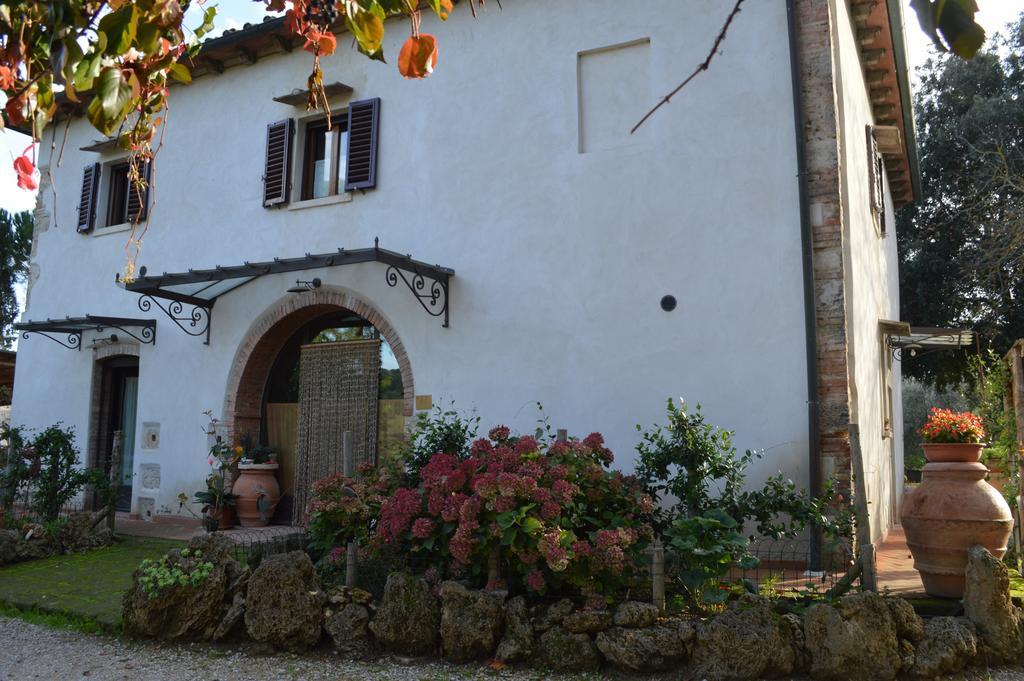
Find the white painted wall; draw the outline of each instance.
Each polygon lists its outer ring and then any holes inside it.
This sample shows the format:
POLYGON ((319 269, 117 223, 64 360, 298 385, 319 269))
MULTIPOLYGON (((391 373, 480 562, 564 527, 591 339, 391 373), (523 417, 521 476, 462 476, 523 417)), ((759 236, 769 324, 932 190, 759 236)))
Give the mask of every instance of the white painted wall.
POLYGON ((837 64, 836 89, 839 94, 840 110, 844 234, 849 375, 851 387, 851 421, 859 427, 872 540, 878 541, 891 526, 898 523, 898 511, 903 489, 902 403, 900 393, 899 362, 894 362, 893 411, 892 436, 883 435, 882 379, 880 370, 883 348, 879 328, 879 320, 899 320, 898 262, 894 211, 887 184, 885 203, 887 230, 883 238, 877 231, 871 209, 866 126, 873 123, 873 115, 855 38, 855 30, 845 1, 835 0, 832 7, 834 22, 834 57, 837 64))
MULTIPOLYGON (((437 30, 442 43, 438 71, 425 82, 402 81, 396 71, 346 49, 324 62, 326 83, 339 79, 355 87, 354 98, 382 97, 379 188, 344 203, 301 210, 264 210, 261 201, 265 125, 302 112, 271 100, 305 83, 312 57, 305 52, 276 56, 173 90, 170 119, 153 184, 155 202, 140 261, 154 273, 369 246, 377 235, 384 246, 454 268, 450 329, 422 311, 406 290, 387 288, 382 265, 370 264, 307 273, 371 301, 392 322, 410 355, 417 392, 479 412, 484 423, 533 430, 540 400, 554 425, 581 435, 602 430, 623 468, 632 469, 636 425, 661 421, 669 395, 702 402, 709 420, 736 430, 739 448, 767 448, 755 479, 782 470, 806 485, 806 408, 798 205, 785 8, 781 2, 745 6, 713 68, 631 138, 624 132, 655 100, 619 102, 615 89, 639 86, 614 68, 603 85, 623 127, 620 141, 602 139, 602 150, 580 154, 578 52, 648 38, 649 88, 653 96, 667 91, 701 59, 722 21, 720 3, 704 0, 649 0, 641 11, 624 12, 615 0, 517 1, 472 21, 462 7, 441 29, 425 18, 423 31, 437 30), (665 293, 678 297, 678 310, 666 314, 658 305, 665 293)), ((136 463, 162 464, 157 512, 176 512, 178 492, 198 489, 207 470, 203 410, 221 410, 231 361, 252 320, 281 299, 298 274, 269 276, 217 301, 210 347, 160 318, 156 346, 141 348, 138 422, 161 423, 160 451, 145 454, 137 442, 136 463)), ((78 149, 97 137, 85 121, 72 123, 61 168, 53 168, 57 197, 54 224, 41 235, 36 263, 41 268, 25 318, 84 314, 139 315, 135 299, 112 281, 125 262, 125 233, 78 236, 74 227, 81 169, 97 156, 78 149)), ((42 338, 20 343, 14 422, 40 426, 61 419, 87 432, 91 352, 64 351, 42 338)), ((404 30, 396 25, 388 35, 385 53, 395 55, 404 30)), ((606 136, 614 109, 598 117, 606 136)))

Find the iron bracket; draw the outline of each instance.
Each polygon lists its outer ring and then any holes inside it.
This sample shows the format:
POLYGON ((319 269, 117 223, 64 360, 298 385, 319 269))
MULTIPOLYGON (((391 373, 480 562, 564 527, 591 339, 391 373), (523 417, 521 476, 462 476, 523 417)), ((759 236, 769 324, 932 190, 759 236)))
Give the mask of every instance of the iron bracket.
POLYGON ((138 306, 142 312, 149 312, 155 304, 171 321, 187 334, 194 337, 205 336, 204 345, 210 345, 210 331, 212 312, 212 307, 188 304, 192 310, 185 312, 185 303, 179 300, 171 300, 165 304, 161 303, 157 298, 148 294, 144 294, 139 297, 138 306))

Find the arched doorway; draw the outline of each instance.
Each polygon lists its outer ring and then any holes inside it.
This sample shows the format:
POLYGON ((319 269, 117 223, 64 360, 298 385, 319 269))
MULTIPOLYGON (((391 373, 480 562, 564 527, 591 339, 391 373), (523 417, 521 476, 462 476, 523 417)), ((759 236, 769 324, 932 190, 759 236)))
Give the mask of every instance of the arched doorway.
POLYGON ((407 417, 411 416, 413 390, 411 369, 403 347, 390 325, 378 312, 364 302, 341 292, 320 289, 304 294, 296 294, 276 305, 255 323, 239 349, 230 376, 224 411, 228 436, 240 443, 269 446, 279 453, 278 477, 284 496, 274 518, 275 522, 288 522, 292 519, 293 501, 303 476, 296 469, 300 413, 305 410, 306 418, 330 417, 330 406, 316 405, 309 393, 309 386, 302 392, 301 357, 319 346, 334 346, 334 350, 350 350, 344 344, 379 340, 379 372, 373 406, 373 460, 380 462, 401 445, 407 417))

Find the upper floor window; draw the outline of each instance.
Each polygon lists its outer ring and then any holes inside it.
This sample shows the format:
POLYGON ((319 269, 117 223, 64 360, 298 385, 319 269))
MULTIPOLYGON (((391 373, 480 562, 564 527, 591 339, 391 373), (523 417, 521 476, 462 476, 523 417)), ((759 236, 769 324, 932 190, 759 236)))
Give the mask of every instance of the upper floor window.
POLYGON ((348 138, 347 120, 339 116, 332 120, 332 126, 328 128, 326 119, 306 124, 302 182, 302 200, 314 199, 337 194, 345 185, 345 174, 348 138))
POLYGON ((141 185, 133 184, 130 178, 130 166, 128 160, 118 160, 107 164, 93 163, 84 169, 78 208, 77 231, 84 233, 91 231, 94 227, 110 227, 144 221, 148 213, 150 168, 148 162, 140 166, 141 185))
POLYGON ((377 153, 379 138, 380 98, 350 102, 347 112, 337 112, 329 128, 325 120, 314 120, 301 125, 290 117, 267 125, 262 201, 264 208, 286 206, 293 200, 292 185, 294 179, 300 202, 338 195, 355 190, 373 189, 377 182, 377 153), (297 147, 295 162, 293 166, 293 147, 297 147))
POLYGON ((128 209, 127 204, 130 187, 128 176, 129 172, 129 163, 120 163, 109 167, 109 174, 107 210, 107 226, 122 224, 127 222, 128 209))
POLYGON ((877 234, 883 238, 886 234, 886 220, 884 174, 885 170, 884 158, 880 152, 874 132, 873 126, 866 126, 867 144, 868 186, 870 194, 870 209, 877 234))

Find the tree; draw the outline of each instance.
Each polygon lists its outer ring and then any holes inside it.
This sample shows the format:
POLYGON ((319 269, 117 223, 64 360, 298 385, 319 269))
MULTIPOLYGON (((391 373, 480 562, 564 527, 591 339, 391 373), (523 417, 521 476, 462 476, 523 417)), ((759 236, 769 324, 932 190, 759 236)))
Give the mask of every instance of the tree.
POLYGON ((13 338, 12 327, 19 313, 19 307, 15 292, 15 285, 24 281, 28 273, 29 260, 34 224, 33 215, 27 211, 15 214, 0 209, 0 330, 2 330, 2 347, 10 347, 13 338))
MULTIPOLYGON (((1024 336, 1024 60, 1024 14, 1005 36, 997 39, 996 48, 981 53, 972 61, 944 58, 930 60, 923 68, 920 90, 915 102, 920 147, 923 195, 918 202, 903 209, 898 218, 902 318, 923 325, 973 328, 1002 352, 1016 339, 1024 336)), ((946 385, 959 383, 970 371, 964 354, 942 353, 906 365, 907 372, 946 385)))

